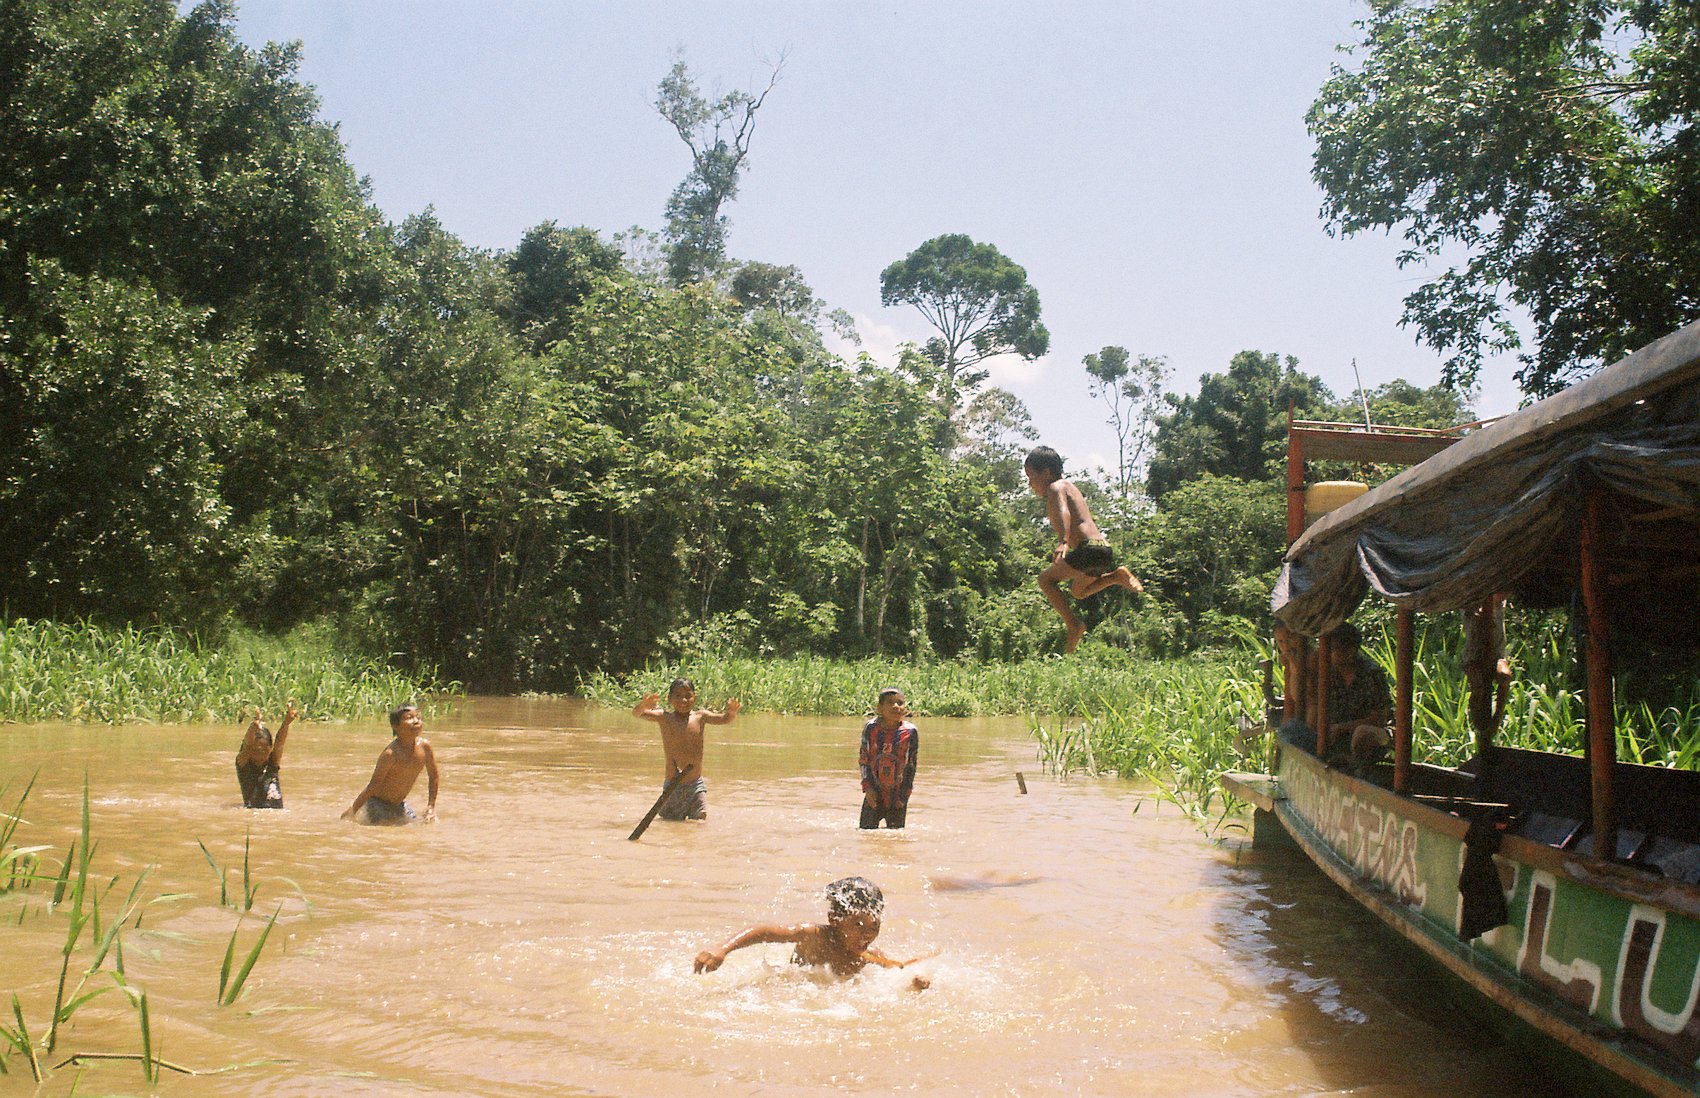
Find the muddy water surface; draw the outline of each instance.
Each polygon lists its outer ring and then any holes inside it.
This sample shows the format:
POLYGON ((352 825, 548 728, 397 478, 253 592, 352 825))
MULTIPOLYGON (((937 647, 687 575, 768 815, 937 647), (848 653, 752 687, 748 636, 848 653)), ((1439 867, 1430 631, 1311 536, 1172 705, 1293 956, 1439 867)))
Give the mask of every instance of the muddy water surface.
MULTIPOLYGON (((749 714, 708 732, 709 823, 656 823, 638 843, 626 837, 656 795, 661 760, 653 724, 569 700, 475 699, 426 725, 444 771, 438 824, 400 829, 361 828, 338 821, 389 736, 387 726, 304 724, 291 737, 283 770, 285 812, 243 811, 232 769, 236 727, 0 727, 0 777, 8 810, 28 775, 41 772, 15 842, 64 846, 76 832, 87 772, 98 876, 116 880, 109 911, 145 868, 144 897, 164 896, 123 939, 127 976, 148 989, 156 1042, 165 1059, 216 1075, 164 1077, 158 1092, 176 1095, 618 1095, 892 1093, 1174 1095, 1219 1094, 1495 1095, 1531 1093, 1528 1076, 1450 1015, 1402 947, 1302 862, 1209 843, 1176 813, 1117 780, 1057 780, 1041 774, 1019 723, 922 720, 922 761, 906 832, 857 831, 856 721, 749 714), (787 964, 788 946, 759 946, 733 954, 718 974, 693 975, 691 957, 751 922, 819 919, 825 883, 852 873, 876 880, 888 901, 879 947, 894 957, 941 951, 919 966, 933 986, 917 994, 905 973, 873 971, 843 982, 787 964), (239 895, 245 832, 257 902, 238 933, 240 955, 275 909, 280 921, 237 1005, 215 1005, 219 967, 236 920, 197 841, 205 842, 239 895)), ((0 897, 0 1003, 18 991, 28 1020, 49 1013, 66 922, 40 891, 0 897)), ((81 1009, 55 1053, 139 1051, 136 1015, 112 993, 81 1009)), ((146 1093, 138 1067, 121 1062, 55 1072, 40 1093, 146 1093)), ((16 1056, 0 1093, 34 1093, 16 1056)))

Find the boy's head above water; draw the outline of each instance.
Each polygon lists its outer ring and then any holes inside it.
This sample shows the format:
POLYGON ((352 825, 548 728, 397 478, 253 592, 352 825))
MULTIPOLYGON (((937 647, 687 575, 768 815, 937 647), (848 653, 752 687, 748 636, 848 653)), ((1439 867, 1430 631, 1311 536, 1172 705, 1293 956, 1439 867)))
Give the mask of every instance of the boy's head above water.
POLYGON ((883 909, 883 895, 877 885, 861 877, 850 877, 835 881, 827 886, 828 926, 837 932, 847 948, 856 953, 866 949, 879 934, 883 909))
POLYGON ((694 703, 696 695, 694 685, 690 679, 681 677, 674 680, 669 686, 668 697, 669 705, 681 714, 689 712, 694 703))
POLYGON ((398 733, 404 722, 411 717, 416 720, 419 715, 418 706, 412 703, 402 703, 389 712, 389 720, 392 727, 392 734, 398 733))

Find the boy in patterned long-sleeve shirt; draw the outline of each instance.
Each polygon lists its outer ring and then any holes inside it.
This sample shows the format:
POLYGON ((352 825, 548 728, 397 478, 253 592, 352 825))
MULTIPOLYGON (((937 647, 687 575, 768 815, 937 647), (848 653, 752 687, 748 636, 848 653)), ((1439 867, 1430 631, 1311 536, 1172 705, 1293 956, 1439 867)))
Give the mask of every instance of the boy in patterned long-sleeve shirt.
POLYGON ((886 688, 877 697, 877 716, 865 725, 861 738, 859 761, 864 802, 861 811, 860 828, 875 829, 883 818, 888 829, 899 829, 905 826, 907 806, 912 788, 918 759, 918 730, 906 720, 907 704, 903 692, 896 688, 886 688))

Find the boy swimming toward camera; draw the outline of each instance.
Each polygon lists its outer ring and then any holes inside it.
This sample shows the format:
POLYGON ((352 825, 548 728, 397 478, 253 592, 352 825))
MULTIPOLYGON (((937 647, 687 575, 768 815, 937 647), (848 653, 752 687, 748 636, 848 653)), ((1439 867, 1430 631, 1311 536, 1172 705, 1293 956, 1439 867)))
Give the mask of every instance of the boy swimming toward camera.
MULTIPOLYGON (((792 964, 808 966, 826 965, 835 975, 846 977, 858 973, 868 964, 900 969, 924 960, 925 956, 903 961, 893 960, 871 947, 880 930, 884 898, 878 886, 858 876, 833 881, 826 889, 828 912, 826 924, 808 923, 791 926, 759 924, 743 930, 717 949, 699 951, 694 962, 695 973, 712 972, 720 968, 729 952, 752 945, 768 943, 793 943, 792 964)), ((910 984, 916 991, 931 986, 927 977, 917 975, 910 984)))

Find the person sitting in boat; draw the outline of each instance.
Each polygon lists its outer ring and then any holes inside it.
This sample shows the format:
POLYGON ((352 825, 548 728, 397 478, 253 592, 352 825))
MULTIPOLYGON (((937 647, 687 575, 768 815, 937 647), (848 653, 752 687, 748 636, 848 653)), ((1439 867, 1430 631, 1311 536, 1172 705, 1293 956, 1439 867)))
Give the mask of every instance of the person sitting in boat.
POLYGON ((287 703, 285 714, 274 738, 267 726, 262 712, 256 707, 236 756, 235 766, 245 809, 283 809, 280 781, 280 766, 289 732, 298 715, 295 703, 291 698, 287 703))
POLYGON ((1378 666, 1361 653, 1361 633, 1349 620, 1330 633, 1329 672, 1327 695, 1329 721, 1325 757, 1331 761, 1375 762, 1385 755, 1391 744, 1392 699, 1386 676, 1378 666))

